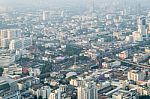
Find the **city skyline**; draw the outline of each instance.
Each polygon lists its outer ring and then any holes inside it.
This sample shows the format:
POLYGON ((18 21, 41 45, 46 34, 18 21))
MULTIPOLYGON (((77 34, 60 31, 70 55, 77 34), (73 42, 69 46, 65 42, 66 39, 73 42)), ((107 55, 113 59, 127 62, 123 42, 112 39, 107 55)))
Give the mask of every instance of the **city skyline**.
POLYGON ((0 0, 0 99, 150 99, 150 9, 150 0, 0 0))

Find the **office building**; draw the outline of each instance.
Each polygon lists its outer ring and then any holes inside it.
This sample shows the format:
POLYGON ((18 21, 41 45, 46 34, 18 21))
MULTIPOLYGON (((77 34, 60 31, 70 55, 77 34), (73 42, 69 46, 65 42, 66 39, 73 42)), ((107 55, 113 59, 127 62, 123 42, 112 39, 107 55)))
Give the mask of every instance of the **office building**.
POLYGON ((42 14, 42 20, 44 21, 48 19, 49 17, 49 12, 47 11, 43 11, 42 14))
POLYGON ((22 37, 23 35, 20 29, 2 29, 4 30, 0 30, 0 39, 8 38, 9 39, 13 39, 22 37))
POLYGON ((40 91, 41 91, 41 96, 42 94, 43 99, 47 99, 49 96, 51 92, 51 88, 48 86, 43 86, 40 91))
POLYGON ((2 29, 4 30, 0 30, 0 46, 3 48, 5 48, 9 47, 9 44, 11 40, 16 39, 23 37, 23 35, 20 29, 2 29))
POLYGON ((15 80, 8 78, 0 77, 0 99, 21 99, 20 93, 16 90, 18 90, 17 83, 16 84, 15 80))
POLYGON ((9 48, 10 50, 23 49, 30 47, 32 44, 32 39, 30 37, 26 37, 24 38, 11 40, 10 43, 9 48))
POLYGON ((53 92, 51 92, 48 99, 63 99, 61 97, 61 93, 60 89, 58 89, 53 92))
POLYGON ((132 33, 133 37, 133 41, 135 42, 139 41, 143 41, 143 37, 141 33, 136 31, 135 31, 132 33))
POLYGON ((147 29, 146 18, 144 17, 140 17, 139 15, 138 19, 138 23, 137 21, 138 27, 138 31, 142 36, 143 37, 147 37, 147 29))
POLYGON ((76 99, 98 99, 98 92, 96 87, 96 83, 94 82, 85 82, 85 84, 80 86, 77 88, 77 92, 78 96, 77 95, 78 98, 76 99))
POLYGON ((128 72, 128 80, 139 81, 145 80, 144 79, 144 73, 140 70, 132 70, 128 72))
POLYGON ((21 39, 17 39, 15 40, 11 40, 9 47, 9 49, 13 50, 16 49, 21 49, 22 47, 22 40, 21 39))
POLYGON ((4 48, 8 48, 9 46, 9 39, 5 38, 3 39, 1 39, 1 47, 4 48))

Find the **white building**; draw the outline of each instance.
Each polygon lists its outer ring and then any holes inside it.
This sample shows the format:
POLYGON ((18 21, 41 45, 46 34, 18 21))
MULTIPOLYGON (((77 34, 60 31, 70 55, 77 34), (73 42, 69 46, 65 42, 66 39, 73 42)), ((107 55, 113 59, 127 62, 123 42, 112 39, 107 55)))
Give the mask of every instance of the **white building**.
POLYGON ((146 17, 143 17, 139 16, 138 19, 137 24, 138 22, 138 31, 142 36, 143 37, 147 37, 147 30, 146 17))
POLYGON ((142 34, 139 32, 135 31, 132 33, 134 43, 135 42, 144 40, 143 39, 142 34))
POLYGON ((63 99, 61 97, 61 93, 60 89, 55 90, 54 92, 50 93, 49 98, 47 99, 63 99))
POLYGON ((43 86, 40 91, 41 91, 41 94, 43 98, 44 99, 48 98, 51 92, 51 88, 48 86, 43 86))
POLYGON ((94 82, 85 82, 85 84, 81 86, 80 85, 77 89, 77 91, 78 97, 77 95, 78 98, 76 99, 98 99, 98 92, 96 87, 96 83, 94 82))

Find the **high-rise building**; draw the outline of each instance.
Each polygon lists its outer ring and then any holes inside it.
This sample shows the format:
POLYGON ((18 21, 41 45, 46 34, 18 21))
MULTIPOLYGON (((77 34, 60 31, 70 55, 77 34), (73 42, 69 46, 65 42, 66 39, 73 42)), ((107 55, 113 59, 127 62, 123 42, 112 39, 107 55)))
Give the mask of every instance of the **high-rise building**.
POLYGON ((43 98, 43 99, 47 99, 49 96, 51 92, 51 88, 48 86, 43 86, 41 89, 41 94, 43 98))
POLYGON ((9 41, 6 37, 4 40, 3 38, 0 42, 1 42, 1 47, 4 48, 8 48, 9 46, 9 41))
POLYGON ((144 80, 144 73, 140 70, 132 70, 128 72, 128 80, 139 81, 144 80))
POLYGON ((17 38, 20 37, 18 38, 22 37, 22 33, 20 29, 2 29, 4 30, 0 30, 0 39, 2 39, 6 38, 11 39, 17 38))
POLYGON ((19 29, 2 29, 4 30, 0 30, 0 46, 4 48, 9 46, 10 41, 17 38, 17 39, 22 37, 23 36, 21 30, 19 29))
POLYGON ((9 49, 13 50, 18 49, 22 49, 22 41, 19 39, 15 40, 11 40, 9 47, 9 49))
POLYGON ((143 37, 147 37, 147 30, 146 17, 143 17, 139 16, 138 19, 137 23, 138 25, 138 31, 142 36, 143 37))
POLYGON ((148 24, 148 29, 147 32, 149 36, 150 34, 150 21, 148 24))
POLYGON ((57 99, 57 93, 53 92, 51 94, 50 92, 49 99, 57 99))
POLYGON ((132 33, 133 39, 134 42, 138 41, 142 41, 143 39, 143 37, 141 33, 139 32, 135 31, 132 33))
POLYGON ((56 90, 53 92, 51 92, 48 99, 61 99, 61 92, 59 88, 58 90, 56 90))
POLYGON ((0 33, 0 39, 7 38, 8 36, 7 37, 8 34, 6 30, 1 30, 0 33))
POLYGON ((49 17, 49 12, 47 11, 43 11, 42 14, 42 20, 44 21, 48 19, 49 17))
POLYGON ((32 44, 32 38, 28 37, 24 37, 26 38, 19 39, 15 39, 10 41, 9 49, 11 50, 20 49, 24 49, 30 47, 32 44))
POLYGON ((98 99, 98 92, 96 87, 96 83, 94 82, 85 82, 85 83, 77 88, 77 92, 78 96, 77 95, 78 98, 76 99, 98 99))

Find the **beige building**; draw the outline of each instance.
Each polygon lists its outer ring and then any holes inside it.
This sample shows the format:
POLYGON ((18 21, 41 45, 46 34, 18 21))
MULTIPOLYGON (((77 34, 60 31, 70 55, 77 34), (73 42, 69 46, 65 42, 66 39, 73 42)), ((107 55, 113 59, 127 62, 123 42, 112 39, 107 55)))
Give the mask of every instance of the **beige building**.
POLYGON ((2 29, 4 30, 0 30, 0 46, 4 48, 9 46, 10 40, 16 39, 17 38, 21 38, 23 36, 21 30, 19 29, 2 29))
POLYGON ((82 80, 75 79, 71 79, 70 81, 70 85, 76 86, 80 86, 84 83, 83 82, 82 80))
POLYGON ((138 87, 137 90, 137 92, 141 95, 149 95, 149 90, 142 87, 138 87))
POLYGON ((112 96, 112 99, 123 99, 123 93, 116 93, 118 92, 114 93, 112 96))
POLYGON ((2 29, 4 30, 0 30, 0 39, 8 38, 9 39, 13 39, 18 37, 22 37, 22 34, 20 29, 2 29))
POLYGON ((143 72, 140 70, 132 70, 128 72, 128 80, 139 81, 144 80, 144 76, 145 76, 143 72))
POLYGON ((150 48, 145 48, 145 52, 149 54, 150 54, 150 48))

